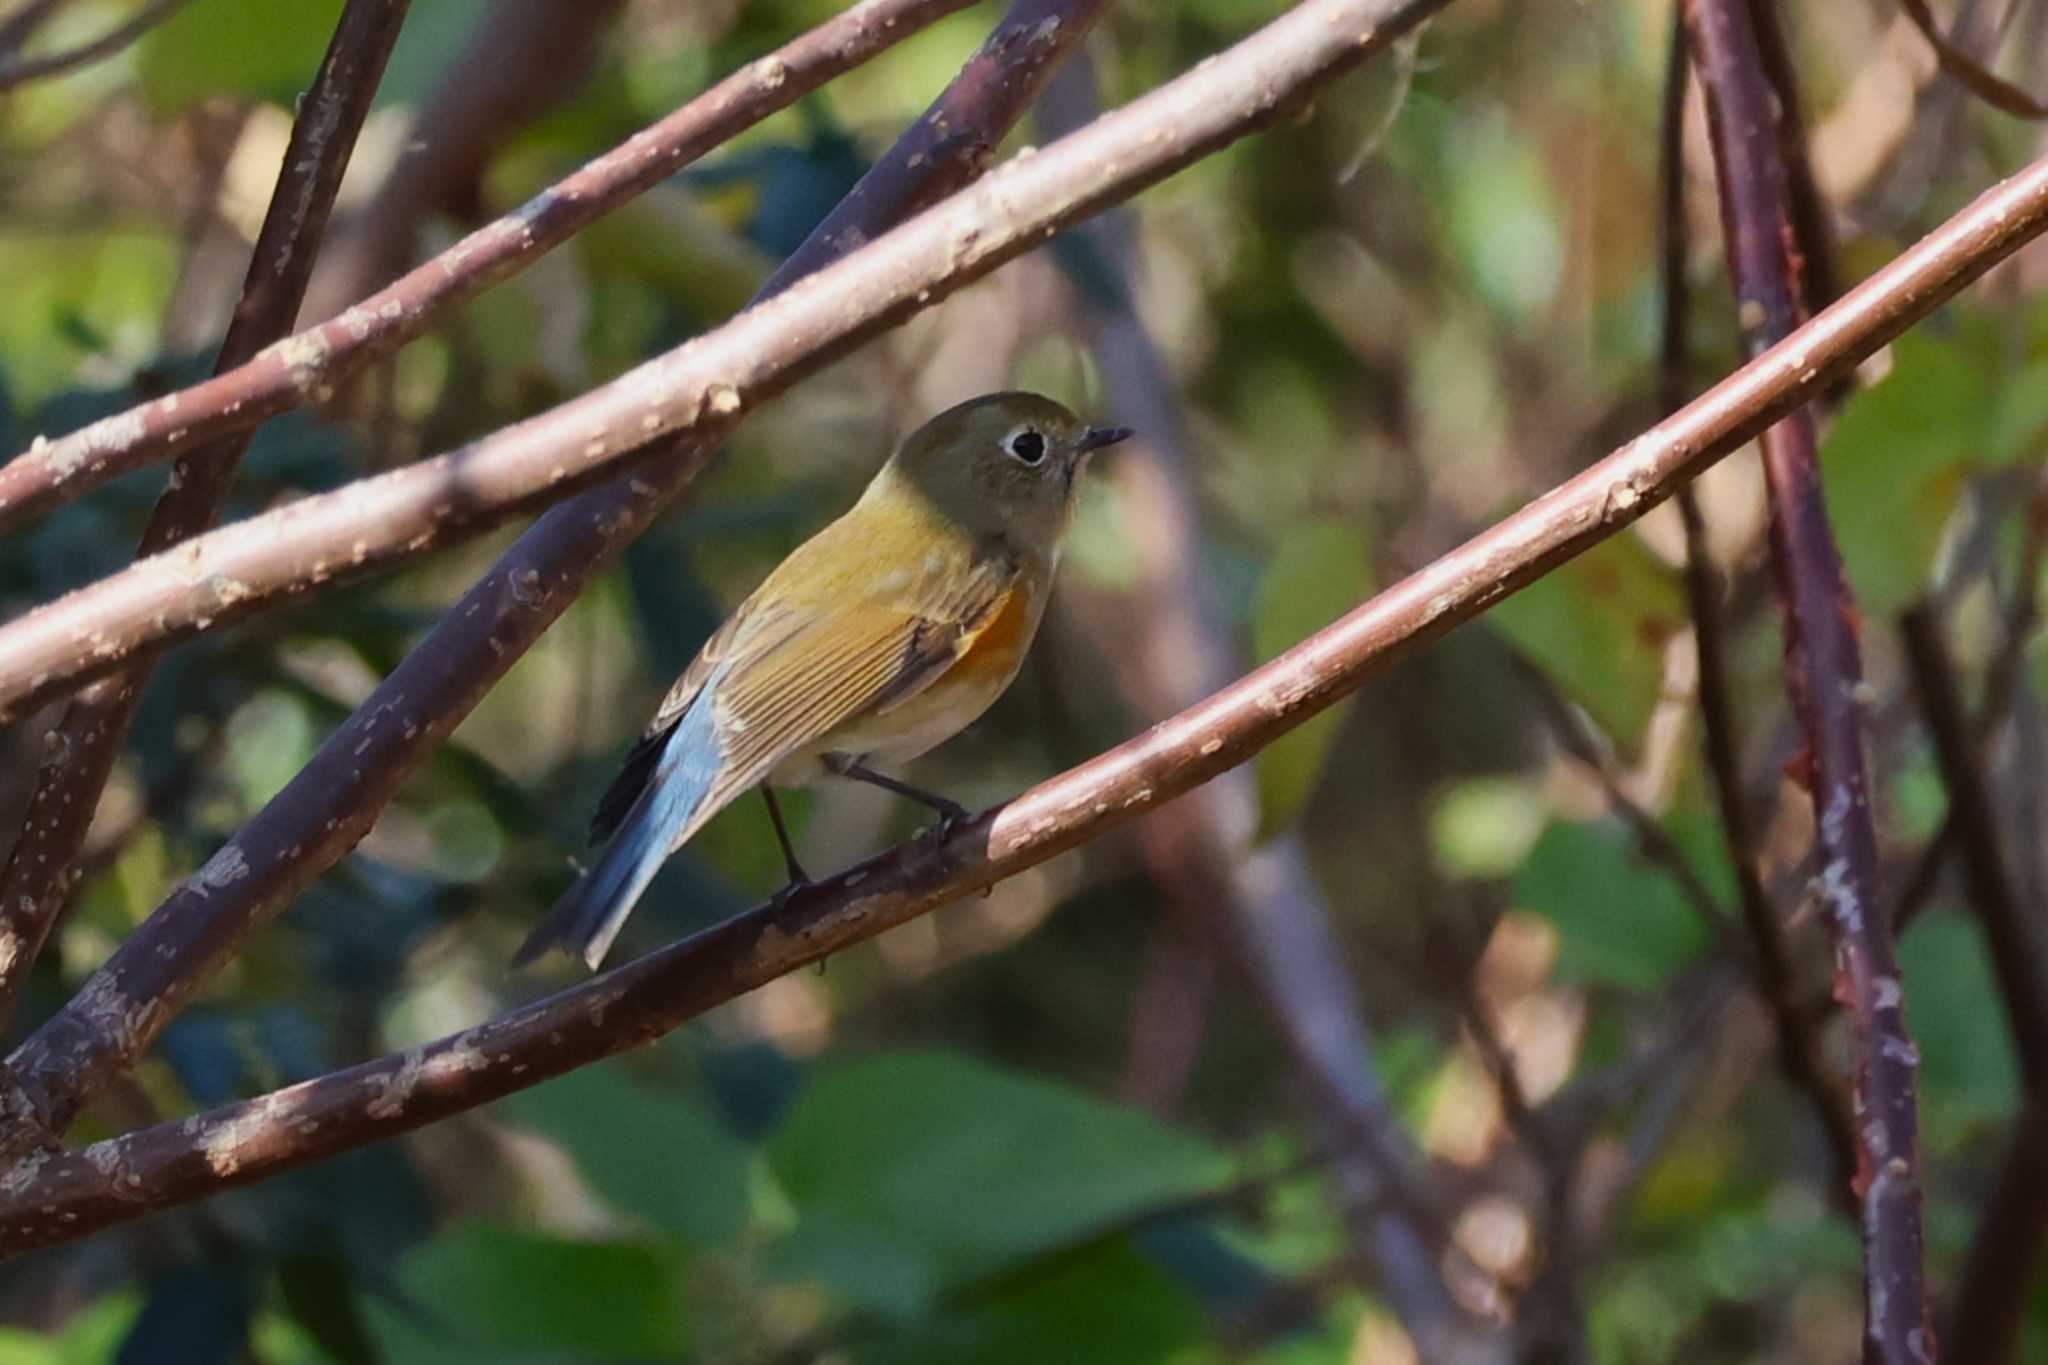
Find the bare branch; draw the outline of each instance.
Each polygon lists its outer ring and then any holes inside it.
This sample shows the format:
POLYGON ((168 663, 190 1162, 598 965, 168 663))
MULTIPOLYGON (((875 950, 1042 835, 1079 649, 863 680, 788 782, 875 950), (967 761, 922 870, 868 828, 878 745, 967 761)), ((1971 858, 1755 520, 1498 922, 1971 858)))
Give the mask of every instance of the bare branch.
MULTIPOLYGON (((413 650, 250 823, 130 935, 74 999, 21 1046, 40 1060, 17 1074, 37 1111, 53 1115, 58 1129, 131 1061, 254 929, 362 838, 402 781, 569 604, 602 563, 676 495, 710 452, 694 445, 654 466, 563 505, 525 534, 413 650)), ((868 174, 884 190, 867 202, 902 203, 928 175, 948 185, 966 177, 1036 95, 1053 63, 1080 40, 1107 0, 1019 0, 925 117, 868 174), (949 143, 933 148, 932 124, 953 130, 949 143)), ((1234 105, 1249 124, 1263 115, 1263 101, 1330 75, 1368 54, 1354 24, 1315 32, 1325 47, 1252 42, 1251 72, 1275 81, 1234 105)), ((797 254, 808 262, 818 259, 823 234, 880 235, 892 224, 886 217, 855 223, 835 211, 797 254)), ((889 237, 864 253, 870 273, 887 275, 889 237)), ((786 294, 785 304, 816 300, 816 285, 786 294)), ((1208 99, 1215 83, 1197 72, 1193 94, 1208 99)), ((1357 16, 1333 2, 1338 17, 1357 16)), ((727 425, 737 414, 713 414, 727 425)))
POLYGON ((11 61, 21 48, 31 40, 36 32, 68 0, 27 0, 0 20, 0 57, 11 61))
MULTIPOLYGON (((300 306, 341 179, 408 9, 410 0, 349 0, 294 125, 235 310, 216 361, 216 371, 231 369, 289 330, 300 306)), ((146 652, 72 702, 52 731, 27 815, 0 880, 0 1031, 13 1015, 21 986, 66 902, 89 825, 153 666, 146 652)), ((158 554, 215 524, 250 437, 241 432, 182 456, 142 535, 138 556, 158 554)))
MULTIPOLYGON (((61 1156, 30 1154, 0 1176, 0 1250, 42 1245, 242 1184, 440 1119, 649 1040, 695 1014, 1115 828, 1204 783, 1339 699, 1401 654, 1440 635, 1632 522, 1707 464, 1753 438, 1765 426, 2048 225, 2048 160, 1990 192, 1818 317, 1663 423, 1237 682, 1109 752, 960 827, 940 846, 915 840, 820 884, 780 911, 767 905, 549 998, 421 1048, 61 1156)), ((189 986, 131 995, 123 957, 160 941, 177 956, 196 951, 182 935, 204 932, 222 958, 262 914, 283 902, 368 823, 362 810, 396 784, 383 770, 404 713, 366 735, 384 748, 352 776, 345 757, 364 730, 348 726, 202 877, 203 895, 175 902, 195 919, 168 935, 161 910, 123 946, 59 1028, 34 1036, 12 1059, 25 1085, 46 1096, 54 1083, 77 1085, 57 1112, 66 1114, 149 1041, 189 986), (289 837, 319 841, 319 852, 282 856, 289 837), (355 822, 339 834, 320 831, 326 817, 355 822)))
MULTIPOLYGON (((1811 413, 1802 408, 1762 433, 1764 469, 1772 506, 1771 542, 1786 626, 1786 684, 1805 735, 1817 831, 1821 895, 1837 945, 1837 993, 1851 1011, 1856 1039, 1857 1193, 1862 1202, 1865 1255, 1865 1360, 1873 1365, 1916 1365, 1934 1354, 1924 1281, 1914 1051, 1903 1013, 1903 989, 1877 883, 1878 857, 1863 749, 1862 671, 1852 596, 1827 519, 1811 413)), ((1801 313, 1797 263, 1789 249, 1790 206, 1768 88, 1746 6, 1738 0, 1687 0, 1685 8, 1693 60, 1707 94, 1727 251, 1747 344, 1754 352, 1795 332, 1801 313)))
POLYGON ((186 4, 190 0, 152 0, 143 9, 99 37, 75 47, 35 57, 18 59, 0 67, 0 91, 10 90, 31 81, 63 73, 110 56, 124 49, 186 4))
POLYGON ((866 0, 723 80, 669 115, 330 320, 302 331, 212 379, 90 424, 69 436, 43 441, 0 469, 0 532, 112 478, 220 436, 247 429, 321 396, 424 331, 437 317, 523 269, 587 225, 746 129, 972 0, 866 0))
POLYGON ((1943 32, 1925 0, 1899 0, 1900 6, 1929 43, 1941 67, 1972 93, 1993 107, 2019 118, 2034 120, 2048 118, 2048 106, 2029 93, 1994 73, 1958 42, 1943 32))
MULTIPOLYGON (((2026 650, 2039 623, 2038 582, 2048 551, 2048 465, 2036 471, 2034 485, 2025 510, 2025 534, 2011 599, 2003 614, 2003 639, 1971 729, 1972 743, 1980 753, 1992 743, 2009 716, 2015 696, 2023 689, 2026 650)), ((1961 841, 1957 814, 1952 808, 1935 835, 1923 846, 1901 891, 1893 899, 1887 912, 1895 935, 1902 934, 1930 903, 1948 858, 1961 841)))
MULTIPOLYGON (((1822 1034, 1823 1016, 1806 1005, 1784 923, 1764 884, 1754 822, 1743 778, 1740 739, 1729 672, 1723 581, 1709 549, 1704 515, 1692 484, 1676 493, 1687 545, 1684 578, 1694 630, 1704 748, 1742 914, 1754 947, 1757 984, 1774 1015, 1779 1066, 1789 1081, 1812 1099, 1827 1136, 1839 1179, 1855 1169, 1855 1132, 1846 1087, 1827 1057, 1822 1034)), ((1659 396, 1666 413, 1678 409, 1690 386, 1690 296, 1686 276, 1688 237, 1684 198, 1683 109, 1689 66, 1683 9, 1675 12, 1660 131, 1660 207, 1662 306, 1659 396)))
POLYGON ((1937 609, 1925 601, 1909 609, 1900 619, 1906 654, 1949 795, 1950 819, 1971 893, 1985 932, 2025 1084, 2032 1094, 2048 1096, 2048 986, 2030 912, 2016 888, 2001 844, 1999 811, 1968 720, 1937 609))
POLYGON ((1690 906, 1707 934, 1727 945, 1727 920, 1683 849, 1652 812, 1646 809, 1625 789, 1600 736, 1593 733, 1545 673, 1522 653, 1510 650, 1511 665, 1521 677, 1544 722, 1562 750, 1593 777, 1613 814, 1626 826, 1642 856, 1659 867, 1690 906))
POLYGON ((1805 113, 1794 62, 1782 27, 1778 0, 1747 0, 1761 60, 1776 100, 1778 143, 1786 174, 1789 219, 1799 258, 1799 281, 1806 312, 1818 312, 1840 294, 1839 273, 1835 265, 1834 239, 1827 202, 1816 180, 1808 153, 1805 113))

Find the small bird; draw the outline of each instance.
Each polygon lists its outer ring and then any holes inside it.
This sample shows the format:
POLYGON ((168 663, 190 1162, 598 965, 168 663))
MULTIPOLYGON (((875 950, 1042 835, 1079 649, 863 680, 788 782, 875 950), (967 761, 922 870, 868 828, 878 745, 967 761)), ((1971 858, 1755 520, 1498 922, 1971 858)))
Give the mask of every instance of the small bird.
POLYGON ((998 392, 967 401, 934 417, 902 443, 853 507, 787 557, 715 633, 673 686, 596 810, 591 841, 608 841, 594 865, 567 891, 514 956, 518 966, 559 944, 596 970, 633 907, 665 860, 715 814, 751 787, 761 786, 793 888, 809 882, 793 852, 773 787, 808 785, 830 775, 868 782, 936 810, 942 833, 967 814, 962 807, 874 769, 915 759, 977 719, 1011 683, 1038 629, 1075 504, 1077 479, 1091 453, 1127 439, 1129 428, 1091 427, 1054 400, 1026 392, 998 392))

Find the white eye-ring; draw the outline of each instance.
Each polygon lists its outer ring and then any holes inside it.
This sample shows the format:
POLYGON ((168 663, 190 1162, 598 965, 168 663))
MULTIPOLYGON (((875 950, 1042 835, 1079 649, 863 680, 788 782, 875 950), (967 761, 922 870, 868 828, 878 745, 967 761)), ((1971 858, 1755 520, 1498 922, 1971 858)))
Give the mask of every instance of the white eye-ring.
POLYGON ((1016 428, 1006 435, 1001 445, 1005 452, 1026 465, 1036 465, 1044 459, 1047 448, 1045 437, 1038 429, 1027 425, 1016 428))

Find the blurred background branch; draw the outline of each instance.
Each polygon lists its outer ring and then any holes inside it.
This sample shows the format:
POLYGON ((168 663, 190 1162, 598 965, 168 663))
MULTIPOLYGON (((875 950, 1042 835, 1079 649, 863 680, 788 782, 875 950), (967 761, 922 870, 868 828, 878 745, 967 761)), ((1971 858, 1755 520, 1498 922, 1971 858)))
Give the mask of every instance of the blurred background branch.
MULTIPOLYGON (((1844 1189, 1856 1162, 1856 1140, 1847 1089, 1827 1054, 1822 1037, 1823 1015, 1809 1007, 1783 917, 1765 885, 1755 817, 1750 808, 1732 692, 1724 577, 1714 561, 1699 492, 1689 483, 1676 496, 1684 533, 1684 585, 1693 629, 1703 750, 1743 920, 1753 945, 1757 984, 1774 1015, 1779 1063, 1789 1081, 1810 1095, 1827 1134, 1838 1187, 1844 1189)), ((1662 412, 1673 412, 1685 402, 1694 382, 1689 334, 1693 315, 1687 269, 1690 241, 1686 218, 1684 112, 1690 72, 1685 10, 1675 10, 1661 113, 1659 148, 1660 345, 1657 398, 1662 412)), ((1812 268, 1801 278, 1809 283, 1826 273, 1812 268)), ((1780 135, 1793 138, 1789 118, 1780 135)))
POLYGON ((35 29, 43 25, 62 0, 29 0, 0 23, 0 93, 35 80, 56 76, 120 52, 184 5, 189 0, 150 0, 132 16, 94 39, 68 48, 32 56, 22 56, 20 50, 33 36, 35 29))

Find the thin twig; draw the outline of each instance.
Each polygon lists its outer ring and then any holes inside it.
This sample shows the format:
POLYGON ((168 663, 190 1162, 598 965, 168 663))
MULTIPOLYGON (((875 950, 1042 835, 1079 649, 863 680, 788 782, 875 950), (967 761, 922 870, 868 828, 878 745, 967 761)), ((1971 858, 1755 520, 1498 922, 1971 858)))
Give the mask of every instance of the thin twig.
POLYGON ((1941 30, 1939 23, 1924 0, 1898 0, 1901 7, 1928 42, 1942 68, 1969 90, 1991 106, 2016 117, 2032 120, 2048 118, 2048 105, 2014 84, 1995 74, 1966 49, 1941 30))
MULTIPOLYGON (((216 361, 216 372, 236 366, 288 331, 297 313, 345 169, 411 0, 349 0, 297 117, 235 310, 216 361)), ((51 732, 27 815, 0 880, 0 1032, 11 1019, 23 983, 65 904, 90 822, 154 664, 153 655, 142 652, 122 672, 99 681, 72 702, 51 732)), ((215 524, 250 438, 243 432, 182 455, 143 533, 137 556, 160 554, 215 524)))
MULTIPOLYGON (((1741 742, 1730 679, 1722 577, 1713 559, 1696 487, 1688 483, 1676 494, 1687 546, 1684 577, 1694 632, 1703 744, 1742 915, 1753 945, 1757 983, 1775 1019, 1778 1063, 1788 1080, 1812 1101, 1826 1133, 1839 1180, 1855 1169, 1855 1140, 1847 1090, 1827 1058, 1822 1031, 1824 1017, 1804 1004, 1792 950, 1782 920, 1766 888, 1741 763, 1741 742)), ((1663 410, 1670 413, 1684 403, 1690 386, 1690 297, 1686 269, 1689 247, 1684 197, 1683 112, 1689 68, 1684 12, 1675 10, 1660 130, 1660 209, 1662 314, 1658 389, 1663 410)))
MULTIPOLYGON (((1865 1261, 1865 1360, 1872 1365, 1916 1365, 1933 1357, 1922 1247, 1915 1053, 1903 1012, 1903 989, 1877 883, 1878 858, 1864 755, 1863 679, 1852 596, 1826 516, 1812 413, 1800 408, 1762 434, 1765 480, 1772 504, 1771 545, 1785 620, 1787 687, 1806 739, 1816 824, 1821 896, 1837 946, 1837 991, 1854 1020, 1858 1159, 1855 1189, 1862 1202, 1865 1261)), ((1747 346, 1757 352, 1796 331, 1802 314, 1796 262, 1788 248, 1790 210, 1769 90, 1745 5, 1738 0, 1686 0, 1691 53, 1706 93, 1728 257, 1747 346)))
POLYGON ((1546 726, 1564 752, 1593 776, 1612 812, 1626 826, 1643 856, 1667 874, 1711 937, 1726 942, 1728 919, 1684 852, 1656 816, 1642 806, 1624 787, 1602 742, 1558 691, 1555 683, 1521 652, 1510 652, 1513 669, 1521 677, 1546 726))
POLYGON ((37 30, 50 21, 48 17, 67 5, 65 0, 26 0, 24 4, 0 20, 0 63, 10 63, 18 51, 27 46, 37 30))
POLYGON ((2048 983, 2031 913, 2015 887, 2001 842, 1999 810, 1965 711, 1960 688, 1937 609, 1925 601, 1906 610, 1900 621, 1906 656, 1948 792, 1951 817, 1967 883, 1984 929, 2024 1082, 2031 1093, 2048 1097, 2048 983))
POLYGON ((34 34, 67 0, 27 0, 0 20, 0 62, 11 62, 20 50, 33 38, 34 34))
POLYGON ((121 51, 186 4, 190 0, 152 0, 142 10, 97 38, 75 47, 35 57, 18 59, 0 67, 0 93, 31 81, 67 72, 121 51))
MULTIPOLYGON (((2005 610, 2001 648, 1989 672, 1989 683, 1971 727, 1973 743, 1981 754, 1994 742, 2024 684, 2026 650, 2039 624, 2038 583, 2048 551, 2048 465, 2035 475, 2035 486, 2027 504, 2025 536, 2011 601, 2005 610)), ((1920 852, 1901 892, 1893 899, 1887 912, 1895 934, 1902 934, 1929 904, 1949 857, 1961 841, 1957 813, 1952 809, 1920 852)))
POLYGON ((731 75, 670 114, 336 316, 290 336, 251 359, 202 383, 135 406, 61 437, 43 439, 0 469, 0 531, 5 531, 107 480, 316 400, 427 329, 433 322, 492 285, 511 277, 588 225, 735 136, 972 0, 865 0, 731 75))
POLYGON ((1817 312, 1835 300, 1841 292, 1840 277, 1835 263, 1834 238, 1827 201, 1814 174, 1807 146, 1806 119, 1795 66, 1782 26, 1778 0, 1747 0, 1762 62, 1776 99, 1779 150, 1785 166, 1790 220, 1799 257, 1802 300, 1808 313, 1817 312))

